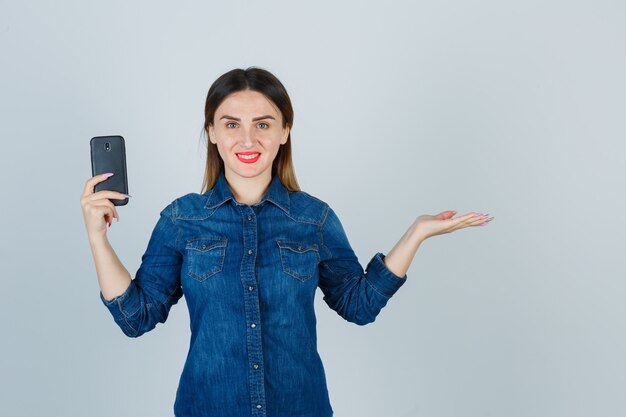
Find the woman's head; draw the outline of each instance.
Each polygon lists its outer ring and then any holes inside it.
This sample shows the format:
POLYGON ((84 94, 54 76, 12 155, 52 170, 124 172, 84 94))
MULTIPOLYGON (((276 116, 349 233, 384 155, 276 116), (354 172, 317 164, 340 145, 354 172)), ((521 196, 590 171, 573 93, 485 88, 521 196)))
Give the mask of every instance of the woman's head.
POLYGON ((234 69, 222 75, 211 85, 206 99, 204 131, 207 137, 207 159, 202 194, 213 187, 221 171, 230 171, 229 174, 250 177, 269 174, 278 176, 285 187, 292 191, 300 191, 296 180, 291 157, 291 128, 293 124, 293 111, 290 99, 282 83, 269 71, 255 67, 244 69, 234 69), (247 163, 237 155, 241 152, 257 152, 261 154, 251 163, 247 163))

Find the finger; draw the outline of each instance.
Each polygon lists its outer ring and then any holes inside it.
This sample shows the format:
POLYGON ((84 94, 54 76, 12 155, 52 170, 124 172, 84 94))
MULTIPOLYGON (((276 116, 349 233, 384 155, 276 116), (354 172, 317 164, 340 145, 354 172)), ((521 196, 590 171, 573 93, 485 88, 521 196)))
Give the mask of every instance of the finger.
POLYGON ((88 203, 91 205, 107 207, 110 209, 113 214, 112 217, 114 217, 119 223, 120 219, 120 216, 115 205, 108 199, 104 199, 102 200, 98 200, 88 203))
POLYGON ((493 219, 493 217, 489 218, 489 216, 485 214, 480 214, 470 218, 467 223, 462 226, 465 227, 470 227, 481 226, 486 224, 493 219))
POLYGON ((109 227, 110 227, 113 222, 113 218, 115 217, 114 212, 113 210, 109 210, 104 216, 105 221, 107 222, 109 227))
POLYGON ((125 198, 122 193, 110 190, 102 190, 97 192, 90 194, 81 197, 81 206, 84 207, 95 201, 104 200, 110 201, 110 199, 123 199, 125 198))
POLYGON ((109 178, 109 177, 113 175, 113 173, 105 173, 94 176, 87 180, 83 191, 82 197, 92 194, 94 190, 95 185, 109 178))
POLYGON ((480 226, 484 226, 488 224, 488 223, 494 219, 494 217, 491 217, 487 219, 482 223, 481 222, 480 226))
POLYGON ((122 200, 128 197, 122 193, 116 191, 110 190, 101 190, 85 197, 84 198, 85 201, 93 201, 101 199, 115 199, 122 200))
POLYGON ((470 212, 470 213, 460 216, 452 220, 458 221, 456 222, 458 223, 465 223, 470 222, 478 216, 480 216, 480 214, 478 213, 470 212))
POLYGON ((110 227, 112 223, 112 220, 109 214, 105 214, 104 219, 107 224, 108 227, 110 227))
POLYGON ((455 222, 453 226, 450 231, 452 231, 471 226, 476 226, 483 222, 486 218, 484 215, 477 213, 472 212, 452 220, 455 222))
POLYGON ((90 204, 100 206, 104 206, 109 207, 112 211, 114 215, 114 216, 117 220, 119 223, 119 215, 117 211, 116 206, 108 199, 100 199, 90 203, 90 204))
POLYGON ((103 218, 107 222, 112 222, 112 218, 114 217, 114 210, 107 206, 103 205, 91 204, 88 210, 89 215, 94 218, 103 218))
POLYGON ((109 224, 109 228, 113 222, 113 218, 115 217, 115 210, 110 208, 109 207, 107 213, 105 216, 106 219, 109 224))

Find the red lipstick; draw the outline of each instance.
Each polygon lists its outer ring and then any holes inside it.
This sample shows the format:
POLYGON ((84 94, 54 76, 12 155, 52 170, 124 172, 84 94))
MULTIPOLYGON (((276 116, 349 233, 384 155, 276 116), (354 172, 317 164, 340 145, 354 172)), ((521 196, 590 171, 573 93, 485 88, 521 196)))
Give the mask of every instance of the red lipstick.
POLYGON ((247 151, 249 152, 240 152, 236 153, 237 156, 240 161, 248 164, 256 162, 259 158, 261 153, 257 152, 247 151), (256 154, 257 156, 253 158, 243 158, 239 155, 253 155, 256 154))

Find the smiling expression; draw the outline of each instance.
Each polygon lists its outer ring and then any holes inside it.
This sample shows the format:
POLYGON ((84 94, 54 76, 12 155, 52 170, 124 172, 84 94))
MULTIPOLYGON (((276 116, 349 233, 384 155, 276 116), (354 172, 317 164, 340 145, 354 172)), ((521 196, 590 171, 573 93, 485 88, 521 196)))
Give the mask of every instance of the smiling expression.
POLYGON ((289 127, 282 128, 282 114, 272 101, 259 92, 251 90, 243 90, 231 94, 224 99, 216 110, 214 117, 214 124, 209 125, 209 138, 212 143, 216 144, 220 155, 224 163, 224 168, 232 174, 244 177, 254 177, 260 175, 271 177, 271 170, 273 161, 277 154, 281 145, 287 143, 289 132, 289 127))

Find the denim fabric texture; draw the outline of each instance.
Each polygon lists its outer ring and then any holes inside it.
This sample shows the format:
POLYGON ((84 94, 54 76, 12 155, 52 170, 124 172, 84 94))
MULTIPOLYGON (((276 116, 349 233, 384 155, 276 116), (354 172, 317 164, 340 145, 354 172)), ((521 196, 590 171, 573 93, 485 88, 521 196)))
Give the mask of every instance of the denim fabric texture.
POLYGON ((174 413, 176 417, 327 417, 333 416, 323 364, 317 350, 316 322, 314 299, 317 287, 321 289, 325 303, 345 320, 360 325, 371 324, 392 295, 407 281, 389 270, 384 263, 384 255, 379 252, 372 257, 364 271, 353 250, 337 215, 325 202, 303 191, 289 192, 275 175, 261 202, 253 205, 240 204, 235 199, 222 172, 215 186, 204 194, 190 193, 176 199, 161 211, 134 279, 124 293, 110 300, 99 296, 125 335, 136 338, 165 322, 171 307, 184 295, 189 310, 191 333, 189 349, 176 394, 174 413))

